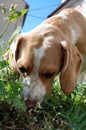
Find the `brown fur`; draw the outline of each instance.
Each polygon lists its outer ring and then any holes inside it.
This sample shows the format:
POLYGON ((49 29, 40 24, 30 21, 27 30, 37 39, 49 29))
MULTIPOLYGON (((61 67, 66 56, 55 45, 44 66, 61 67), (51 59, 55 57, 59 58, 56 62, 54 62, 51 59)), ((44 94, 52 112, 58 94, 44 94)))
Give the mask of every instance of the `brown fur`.
POLYGON ((20 72, 19 68, 24 67, 26 71, 27 75, 28 75, 32 72, 34 64, 34 54, 33 49, 36 48, 40 48, 41 46, 45 46, 46 48, 44 57, 41 60, 40 66, 38 70, 39 77, 44 85, 47 91, 47 93, 51 93, 52 83, 55 76, 59 73, 60 73, 60 79, 61 87, 63 91, 65 94, 69 94, 73 91, 78 79, 79 74, 82 63, 82 61, 81 54, 82 54, 86 55, 86 35, 85 37, 86 31, 86 19, 79 13, 73 9, 67 9, 63 10, 63 12, 67 17, 68 18, 63 20, 62 17, 58 16, 52 17, 46 20, 40 25, 29 33, 28 33, 25 35, 20 35, 17 42, 17 46, 15 54, 15 58, 16 62, 15 61, 17 68, 15 69, 20 72), (76 43, 73 43, 73 37, 71 31, 71 29, 74 29, 78 36, 76 40, 76 43), (53 73, 53 76, 49 79, 44 78, 43 75, 43 74, 47 74, 45 73, 53 73), (43 27, 47 24, 48 25, 52 25, 49 27, 43 27), (48 43, 50 43, 50 46, 52 47, 49 47, 48 43), (49 38, 52 37, 51 39, 49 38))

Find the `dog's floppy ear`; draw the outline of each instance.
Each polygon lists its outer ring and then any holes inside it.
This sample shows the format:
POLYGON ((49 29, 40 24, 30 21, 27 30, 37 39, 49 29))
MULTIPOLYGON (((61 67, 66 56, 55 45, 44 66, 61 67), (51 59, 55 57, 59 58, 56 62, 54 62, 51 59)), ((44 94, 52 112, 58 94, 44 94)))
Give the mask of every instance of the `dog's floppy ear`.
POLYGON ((19 57, 20 51, 22 51, 23 47, 24 49, 25 44, 23 44, 24 42, 24 38, 21 36, 20 35, 17 39, 16 48, 15 53, 15 57, 16 63, 19 57))
POLYGON ((22 41, 22 36, 18 36, 15 41, 14 41, 10 47, 9 52, 9 60, 11 68, 15 70, 16 72, 17 70, 17 64, 16 64, 19 54, 20 49, 20 45, 22 41))
POLYGON ((62 41, 62 44, 61 42, 64 52, 63 51, 64 55, 64 61, 62 69, 60 76, 60 80, 62 91, 66 94, 71 94, 69 93, 73 92, 74 88, 75 87, 77 82, 80 69, 82 63, 82 59, 80 54, 76 47, 70 43, 68 44, 67 45, 66 41, 62 41))

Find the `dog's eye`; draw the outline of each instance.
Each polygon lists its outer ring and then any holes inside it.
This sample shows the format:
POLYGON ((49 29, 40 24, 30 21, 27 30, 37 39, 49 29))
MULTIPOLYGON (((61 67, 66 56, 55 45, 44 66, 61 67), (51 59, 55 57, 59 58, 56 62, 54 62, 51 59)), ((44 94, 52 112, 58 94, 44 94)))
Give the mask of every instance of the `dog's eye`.
POLYGON ((43 77, 48 79, 49 78, 50 78, 55 74, 53 73, 47 73, 43 74, 43 77))
POLYGON ((27 72, 25 68, 24 67, 20 67, 19 69, 22 73, 26 73, 27 72))

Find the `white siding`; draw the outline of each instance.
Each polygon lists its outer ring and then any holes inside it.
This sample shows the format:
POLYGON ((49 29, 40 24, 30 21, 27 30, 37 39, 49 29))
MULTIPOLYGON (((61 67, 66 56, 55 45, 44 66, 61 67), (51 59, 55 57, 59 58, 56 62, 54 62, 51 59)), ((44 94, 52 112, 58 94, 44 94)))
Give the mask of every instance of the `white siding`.
MULTIPOLYGON (((8 13, 8 11, 11 6, 11 4, 15 5, 16 3, 17 5, 16 11, 20 11, 24 9, 26 6, 26 2, 25 4, 24 0, 0 0, 0 4, 2 4, 2 2, 5 6, 7 11, 8 13)), ((11 35, 15 30, 18 26, 21 26, 22 28, 23 24, 24 17, 20 18, 17 22, 13 23, 11 23, 8 29, 2 38, 3 41, 4 39, 5 43, 7 43, 8 39, 12 36, 11 35)), ((0 8, 0 35, 6 25, 7 21, 5 18, 5 17, 2 13, 0 8)))

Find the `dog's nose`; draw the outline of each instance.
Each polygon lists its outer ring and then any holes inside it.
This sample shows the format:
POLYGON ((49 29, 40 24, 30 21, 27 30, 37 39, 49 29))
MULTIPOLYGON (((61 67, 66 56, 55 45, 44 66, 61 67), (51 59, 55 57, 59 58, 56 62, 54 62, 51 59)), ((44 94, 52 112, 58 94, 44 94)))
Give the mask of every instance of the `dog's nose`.
POLYGON ((28 74, 27 73, 27 69, 24 67, 19 67, 19 72, 24 76, 22 77, 26 77, 28 74))
POLYGON ((20 72, 22 73, 26 73, 27 72, 25 67, 19 67, 20 72))

